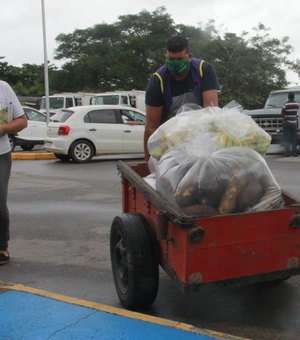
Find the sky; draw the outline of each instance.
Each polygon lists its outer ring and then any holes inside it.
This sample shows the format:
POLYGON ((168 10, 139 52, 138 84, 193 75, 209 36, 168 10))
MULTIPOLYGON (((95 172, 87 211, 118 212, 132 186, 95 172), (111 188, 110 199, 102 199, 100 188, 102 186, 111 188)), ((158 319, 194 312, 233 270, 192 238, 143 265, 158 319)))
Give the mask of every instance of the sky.
MULTIPOLYGON (((85 29, 100 23, 112 24, 118 21, 119 15, 137 14, 144 9, 151 12, 162 6, 166 7, 166 12, 170 15, 176 24, 182 24, 196 26, 207 23, 211 19, 215 20, 215 25, 219 32, 229 32, 240 34, 244 31, 250 31, 260 23, 269 28, 271 37, 280 39, 285 36, 289 36, 289 43, 295 48, 290 57, 292 60, 300 59, 300 0, 290 0, 287 5, 285 1, 263 0, 211 0, 207 1, 199 0, 180 1, 176 0, 123 0, 119 1, 97 0, 44 0, 47 54, 48 59, 51 64, 61 65, 54 58, 54 53, 57 46, 55 39, 60 33, 70 34, 76 29, 85 29)), ((0 56, 5 57, 4 61, 11 65, 20 66, 26 63, 39 65, 44 63, 44 50, 42 8, 42 0, 0 0, 1 15, 0 26, 0 56)), ((297 75, 289 71, 286 76, 292 85, 300 85, 300 81, 297 75)))

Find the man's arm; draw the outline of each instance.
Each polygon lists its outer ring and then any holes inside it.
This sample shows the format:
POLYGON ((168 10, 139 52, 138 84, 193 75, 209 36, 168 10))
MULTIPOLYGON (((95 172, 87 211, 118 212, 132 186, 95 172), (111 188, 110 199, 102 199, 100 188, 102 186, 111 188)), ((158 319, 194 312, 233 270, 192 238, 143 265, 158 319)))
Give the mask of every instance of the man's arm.
POLYGON ((202 106, 205 107, 217 107, 218 105, 218 91, 220 87, 217 75, 215 70, 212 65, 206 62, 204 62, 203 67, 203 76, 201 85, 202 89, 202 106))
POLYGON ((0 125, 0 135, 9 134, 14 134, 22 130, 27 127, 27 118, 24 114, 23 116, 13 119, 13 121, 7 124, 0 125))
POLYGON ((163 106, 156 107, 152 106, 146 105, 146 122, 144 136, 144 148, 145 160, 148 161, 149 157, 150 157, 147 146, 148 140, 154 131, 158 128, 160 124, 163 111, 163 106))
POLYGON ((218 91, 216 90, 208 90, 203 92, 202 93, 202 99, 203 107, 209 107, 209 106, 213 107, 217 107, 218 105, 218 91))

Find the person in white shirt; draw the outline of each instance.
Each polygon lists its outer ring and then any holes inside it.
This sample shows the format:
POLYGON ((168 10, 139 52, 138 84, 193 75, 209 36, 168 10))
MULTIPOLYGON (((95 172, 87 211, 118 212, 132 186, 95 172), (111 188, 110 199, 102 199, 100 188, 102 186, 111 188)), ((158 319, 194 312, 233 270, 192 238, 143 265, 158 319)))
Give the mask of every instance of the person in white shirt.
POLYGON ((9 212, 7 204, 8 185, 11 169, 11 149, 8 137, 8 134, 14 134, 22 130, 27 127, 27 118, 16 95, 8 83, 4 81, 0 80, 0 112, 3 116, 6 115, 11 117, 8 121, 0 120, 0 265, 8 263, 10 259, 8 250, 9 232, 9 212))

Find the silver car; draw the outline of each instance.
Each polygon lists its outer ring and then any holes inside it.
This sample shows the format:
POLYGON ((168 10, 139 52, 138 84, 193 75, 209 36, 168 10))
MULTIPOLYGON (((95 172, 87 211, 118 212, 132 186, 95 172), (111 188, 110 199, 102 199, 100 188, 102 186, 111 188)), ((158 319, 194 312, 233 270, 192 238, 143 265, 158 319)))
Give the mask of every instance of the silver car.
POLYGON ((23 150, 28 151, 32 150, 35 145, 39 145, 44 144, 44 140, 46 136, 47 132, 47 119, 46 115, 39 111, 31 107, 23 106, 23 108, 28 120, 28 125, 25 129, 18 133, 13 135, 8 135, 12 152, 16 146, 20 146, 23 150))
POLYGON ((90 105, 86 106, 79 106, 63 110, 52 117, 47 130, 47 136, 45 140, 45 146, 46 150, 54 153, 57 158, 63 161, 67 161, 71 159, 75 162, 80 163, 89 162, 95 155, 134 153, 143 153, 143 140, 145 124, 145 113, 137 109, 126 106, 114 105, 90 105))

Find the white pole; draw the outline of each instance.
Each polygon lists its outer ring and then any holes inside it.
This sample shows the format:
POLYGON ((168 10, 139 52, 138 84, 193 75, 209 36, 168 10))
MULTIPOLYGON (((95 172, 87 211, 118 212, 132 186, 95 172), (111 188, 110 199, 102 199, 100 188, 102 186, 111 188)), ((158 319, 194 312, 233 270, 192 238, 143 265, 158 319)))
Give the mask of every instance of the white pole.
POLYGON ((43 36, 44 56, 44 76, 46 104, 46 109, 47 123, 48 125, 50 121, 49 104, 49 87, 48 68, 48 62, 47 51, 46 32, 45 12, 44 0, 41 0, 42 10, 42 14, 43 32, 43 36))

